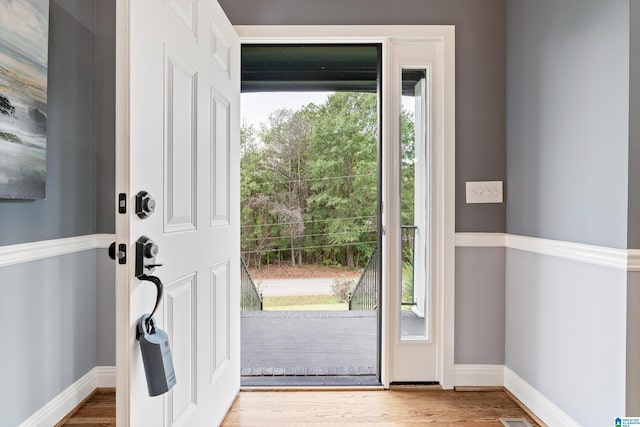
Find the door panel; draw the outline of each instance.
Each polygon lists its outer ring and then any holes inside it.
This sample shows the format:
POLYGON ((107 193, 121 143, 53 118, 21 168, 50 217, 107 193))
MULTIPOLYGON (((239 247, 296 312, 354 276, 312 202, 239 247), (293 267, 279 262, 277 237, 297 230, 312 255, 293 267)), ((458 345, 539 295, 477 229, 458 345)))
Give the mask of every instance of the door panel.
POLYGON ((170 338, 174 367, 176 371, 181 373, 181 378, 168 394, 167 399, 166 417, 167 425, 173 425, 183 417, 187 419, 189 414, 197 405, 196 397, 197 373, 195 359, 197 354, 196 319, 196 275, 193 273, 185 277, 166 285, 165 296, 165 319, 166 331, 170 338))
POLYGON ((211 164, 213 165, 211 186, 213 193, 211 196, 212 203, 211 208, 211 227, 225 226, 229 226, 229 182, 231 177, 229 176, 230 152, 230 102, 212 88, 211 100, 212 118, 212 132, 211 149, 212 155, 211 164))
POLYGON ((118 426, 209 426, 219 424, 236 396, 240 382, 239 317, 240 298, 239 266, 239 52, 239 39, 219 5, 215 1, 195 0, 119 0, 118 58, 129 57, 128 68, 120 67, 118 76, 119 112, 128 108, 129 114, 118 118, 117 189, 129 195, 129 212, 117 218, 118 242, 128 242, 128 264, 117 267, 117 294, 119 311, 126 319, 117 324, 118 391, 117 398, 118 426), (155 273, 165 285, 164 299, 155 317, 157 326, 168 333, 177 382, 172 390, 160 397, 149 398, 144 370, 135 331, 139 317, 151 311, 155 300, 154 285, 134 278, 135 242, 142 235, 150 236, 159 246, 155 273), (135 194, 142 190, 149 192, 156 199, 156 212, 146 219, 139 219, 133 211, 135 194))
POLYGON ((429 43, 395 41, 392 45, 392 66, 393 108, 396 113, 389 115, 396 120, 390 124, 399 131, 402 93, 411 95, 405 98, 405 106, 414 116, 415 128, 412 145, 395 140, 400 160, 398 167, 389 169, 401 189, 413 192, 414 204, 402 203, 395 199, 388 204, 398 210, 388 225, 391 248, 399 248, 398 252, 389 251, 389 266, 393 280, 387 283, 392 287, 390 302, 391 382, 437 382, 441 380, 441 372, 439 368, 442 340, 439 305, 431 303, 438 300, 442 288, 438 285, 436 254, 436 243, 435 236, 437 212, 443 208, 435 197, 434 185, 441 181, 437 174, 434 150, 438 140, 436 120, 430 105, 438 105, 439 100, 432 88, 432 77, 439 53, 437 46, 429 43), (411 171, 410 176, 403 175, 404 167, 411 171), (407 239, 406 230, 411 230, 414 234, 407 239), (407 218, 410 223, 402 224, 403 218, 407 218), (406 229, 403 236, 402 225, 406 229))
POLYGON ((211 268, 211 286, 212 334, 211 341, 213 345, 212 352, 212 358, 211 381, 213 385, 215 378, 223 373, 227 368, 230 358, 230 308, 230 302, 229 259, 211 268))
POLYGON ((196 80, 197 76, 195 71, 191 69, 180 60, 179 56, 166 49, 165 68, 164 104, 165 116, 165 139, 164 156, 166 160, 165 171, 165 224, 164 229, 165 233, 191 230, 195 229, 196 200, 195 195, 196 186, 195 163, 195 156, 197 148, 196 129, 197 118, 196 99, 197 95, 196 80))
POLYGON ((194 36, 197 36, 197 0, 168 0, 167 3, 170 8, 184 24, 190 32, 192 32, 194 36))

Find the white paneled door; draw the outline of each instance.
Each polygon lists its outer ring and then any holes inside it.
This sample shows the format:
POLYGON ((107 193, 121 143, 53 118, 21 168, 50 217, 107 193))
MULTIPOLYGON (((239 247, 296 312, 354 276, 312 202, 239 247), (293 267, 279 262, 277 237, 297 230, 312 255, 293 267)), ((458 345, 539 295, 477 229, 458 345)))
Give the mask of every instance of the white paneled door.
POLYGON ((239 154, 240 48, 238 37, 216 0, 118 0, 117 71, 117 192, 126 193, 127 213, 117 215, 117 243, 127 243, 127 263, 117 267, 117 418, 119 426, 213 426, 221 423, 240 387, 239 184, 239 154), (152 273, 164 283, 164 296, 155 317, 158 326, 168 333, 177 383, 167 394, 149 398, 136 327, 139 318, 153 309, 156 295, 155 284, 135 278, 136 240, 145 235, 157 243, 159 250, 155 262, 160 265, 152 273), (135 194, 146 190, 155 200, 155 212, 143 220, 135 212, 135 194))

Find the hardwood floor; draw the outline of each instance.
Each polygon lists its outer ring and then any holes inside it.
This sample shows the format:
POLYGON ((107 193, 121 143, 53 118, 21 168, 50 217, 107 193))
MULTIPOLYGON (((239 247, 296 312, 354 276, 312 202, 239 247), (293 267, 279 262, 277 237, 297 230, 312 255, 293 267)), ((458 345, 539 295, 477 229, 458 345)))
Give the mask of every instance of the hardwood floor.
MULTIPOLYGON (((288 425, 305 426, 309 425, 320 426, 371 424, 379 426, 406 426, 427 425, 437 427, 503 427, 498 418, 525 418, 534 426, 541 426, 530 417, 503 390, 459 392, 428 389, 396 389, 387 391, 307 391, 241 392, 222 425, 227 427, 242 426, 283 426, 288 425)), ((99 389, 76 410, 59 423, 56 427, 71 426, 115 427, 115 391, 111 389, 99 389)))
POLYGON ((352 425, 365 423, 383 426, 394 426, 425 425, 441 427, 503 427, 498 418, 526 418, 532 426, 540 426, 523 411, 503 390, 463 392, 452 391, 406 389, 404 390, 372 391, 330 391, 270 392, 241 392, 224 421, 222 426, 278 426, 295 424, 296 426, 315 425, 352 425))
POLYGON ((67 426, 80 427, 115 427, 116 408, 115 399, 115 389, 97 389, 94 393, 85 400, 82 404, 55 426, 58 427, 67 426))

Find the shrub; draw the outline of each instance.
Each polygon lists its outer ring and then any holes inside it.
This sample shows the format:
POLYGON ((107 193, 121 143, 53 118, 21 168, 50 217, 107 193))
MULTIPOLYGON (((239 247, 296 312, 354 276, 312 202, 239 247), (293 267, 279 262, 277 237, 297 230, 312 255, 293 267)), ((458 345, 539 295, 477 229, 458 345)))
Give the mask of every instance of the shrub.
POLYGON ((414 303, 414 286, 413 269, 413 265, 409 263, 403 262, 402 271, 402 302, 405 303, 409 302, 414 303))
POLYGON ((354 281, 349 279, 335 279, 332 284, 331 289, 332 295, 337 299, 339 303, 344 303, 349 301, 349 297, 353 289, 354 281))

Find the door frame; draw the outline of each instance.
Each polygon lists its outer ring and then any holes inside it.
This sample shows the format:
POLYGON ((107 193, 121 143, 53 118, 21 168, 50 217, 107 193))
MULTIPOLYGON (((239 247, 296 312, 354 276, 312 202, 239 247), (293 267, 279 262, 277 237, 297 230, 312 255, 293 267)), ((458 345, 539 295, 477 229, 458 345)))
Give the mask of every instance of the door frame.
MULTIPOLYGON (((382 48, 382 168, 382 284, 398 280, 399 262, 388 250, 400 237, 400 227, 399 210, 388 204, 400 173, 399 144, 393 144, 395 126, 386 125, 385 120, 393 110, 394 97, 399 97, 398 89, 394 88, 390 69, 393 41, 434 44, 438 48, 440 65, 444 77, 433 90, 442 95, 438 104, 434 104, 432 108, 441 109, 441 136, 432 141, 436 155, 432 165, 437 171, 433 199, 438 209, 434 219, 434 243, 435 251, 433 264, 437 299, 435 305, 438 345, 436 365, 437 378, 443 389, 451 389, 454 385, 455 236, 455 26, 241 26, 235 25, 242 44, 381 44, 382 48)), ((391 286, 382 286, 381 314, 382 318, 381 337, 381 382, 385 388, 389 388, 391 381, 391 347, 397 344, 393 338, 393 328, 398 324, 392 317, 389 301, 394 301, 391 286)))
MULTIPOLYGON (((128 426, 130 417, 130 405, 129 360, 131 352, 136 351, 134 344, 130 342, 130 326, 129 322, 130 304, 130 297, 129 280, 134 275, 133 248, 127 244, 127 263, 123 267, 116 263, 115 274, 115 325, 116 369, 116 424, 122 426, 128 426)), ((115 158, 116 165, 130 165, 129 148, 131 143, 130 136, 130 68, 129 18, 130 0, 116 0, 116 53, 115 76, 116 91, 115 98, 115 139, 116 143, 115 158)), ((114 206, 119 206, 118 194, 129 194, 130 175, 128 167, 116 167, 115 178, 115 195, 114 206)), ((115 221, 116 232, 120 231, 124 235, 129 236, 129 215, 123 215, 115 214, 115 221)), ((127 213, 132 209, 129 197, 126 208, 127 213)))

